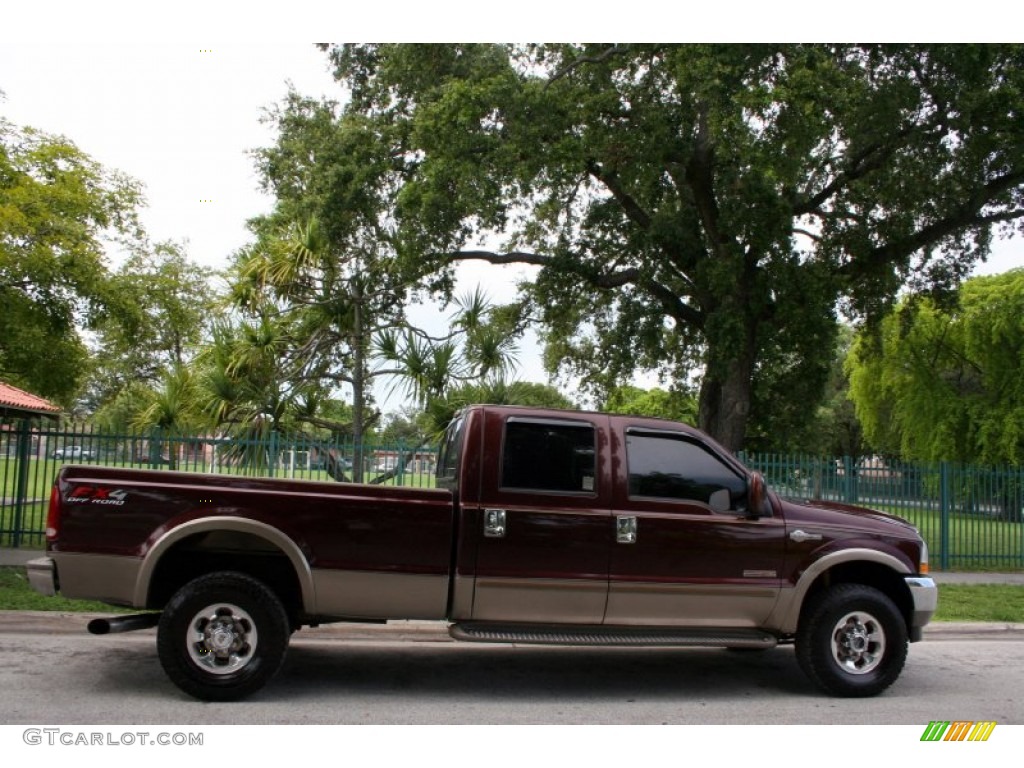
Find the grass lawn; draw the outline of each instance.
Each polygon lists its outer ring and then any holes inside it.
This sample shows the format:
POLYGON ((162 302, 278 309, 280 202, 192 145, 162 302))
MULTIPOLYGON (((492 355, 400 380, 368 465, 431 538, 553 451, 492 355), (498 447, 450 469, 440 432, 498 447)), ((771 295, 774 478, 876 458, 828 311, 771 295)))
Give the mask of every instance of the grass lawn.
POLYGON ((24 567, 0 567, 0 610, 18 610, 68 612, 129 612, 129 609, 110 606, 101 602, 74 600, 61 597, 48 597, 38 594, 30 587, 24 567))
MULTIPOLYGON (((939 606, 935 621, 1024 623, 1024 586, 1008 585, 939 585, 939 606)), ((16 567, 0 567, 0 610, 115 612, 129 610, 113 607, 99 602, 70 600, 60 597, 45 597, 33 591, 29 585, 24 568, 16 567)))

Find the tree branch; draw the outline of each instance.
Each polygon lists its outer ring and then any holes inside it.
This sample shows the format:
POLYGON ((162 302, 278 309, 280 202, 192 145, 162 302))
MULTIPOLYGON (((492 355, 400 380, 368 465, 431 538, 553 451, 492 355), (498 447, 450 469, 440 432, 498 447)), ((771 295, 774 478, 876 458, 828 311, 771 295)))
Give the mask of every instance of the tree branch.
POLYGON ((580 66, 586 63, 600 63, 618 54, 627 53, 629 49, 627 46, 623 46, 615 45, 596 55, 587 55, 579 57, 563 67, 553 74, 545 85, 545 89, 558 80, 564 77, 580 66))
MULTIPOLYGON (((703 314, 693 307, 687 304, 669 288, 648 277, 636 268, 628 268, 601 275, 594 275, 583 269, 573 269, 570 265, 565 265, 568 270, 598 289, 609 290, 629 284, 635 285, 646 292, 660 303, 668 315, 680 321, 697 328, 703 328, 703 314)), ((449 257, 454 260, 483 260, 489 263, 502 265, 521 263, 539 266, 550 266, 553 262, 552 257, 522 252, 513 252, 502 254, 485 251, 475 250, 452 253, 449 257)))

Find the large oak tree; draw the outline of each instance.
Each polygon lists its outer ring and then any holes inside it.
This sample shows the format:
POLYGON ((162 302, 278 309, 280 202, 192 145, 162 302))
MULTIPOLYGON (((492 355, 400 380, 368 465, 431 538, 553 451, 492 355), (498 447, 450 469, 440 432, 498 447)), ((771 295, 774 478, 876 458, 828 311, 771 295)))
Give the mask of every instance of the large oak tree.
POLYGON ((901 287, 949 289, 988 253, 994 226, 1015 226, 1024 212, 1023 48, 1019 46, 593 45, 345 45, 328 49, 339 79, 352 94, 348 112, 364 117, 369 134, 386 147, 402 183, 395 202, 394 241, 404 257, 449 274, 460 258, 539 266, 536 280, 522 288, 524 316, 543 320, 550 361, 600 391, 641 368, 660 370, 680 383, 699 376, 699 424, 732 449, 743 446, 752 419, 761 435, 783 429, 795 411, 815 403, 828 376, 839 308, 867 317, 888 307, 901 287))

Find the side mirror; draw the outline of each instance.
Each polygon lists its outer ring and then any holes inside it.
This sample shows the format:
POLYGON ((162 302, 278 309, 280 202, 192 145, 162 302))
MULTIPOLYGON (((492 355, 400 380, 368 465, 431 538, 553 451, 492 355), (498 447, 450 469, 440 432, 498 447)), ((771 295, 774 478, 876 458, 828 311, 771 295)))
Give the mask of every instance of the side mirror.
POLYGON ((767 501, 767 496, 766 485, 763 477, 759 472, 755 472, 750 475, 747 485, 748 512, 751 517, 759 517, 764 514, 767 501))

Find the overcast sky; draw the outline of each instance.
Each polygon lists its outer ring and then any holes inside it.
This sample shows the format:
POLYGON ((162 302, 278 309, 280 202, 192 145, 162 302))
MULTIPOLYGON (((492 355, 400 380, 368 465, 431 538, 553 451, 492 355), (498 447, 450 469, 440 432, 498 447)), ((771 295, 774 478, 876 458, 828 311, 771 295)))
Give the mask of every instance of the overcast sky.
MULTIPOLYGON (((143 219, 152 240, 187 241, 187 252, 194 261, 215 268, 224 267, 231 253, 249 241, 244 221, 271 208, 272 200, 261 192, 249 150, 274 143, 270 128, 259 121, 263 110, 283 98, 290 82, 301 94, 343 99, 344 95, 329 73, 326 55, 309 43, 287 42, 232 44, 200 43, 141 43, 95 40, 79 34, 72 40, 0 45, 0 115, 17 125, 29 125, 49 133, 62 134, 106 167, 117 169, 143 182, 148 202, 143 219)), ((525 274, 523 268, 497 268, 475 263, 462 267, 464 289, 481 282, 498 302, 511 298, 516 277, 525 274)), ((998 243, 991 260, 978 271, 989 274, 1024 265, 1024 239, 998 243)), ((536 346, 526 343, 519 374, 528 380, 545 381, 536 346)))

